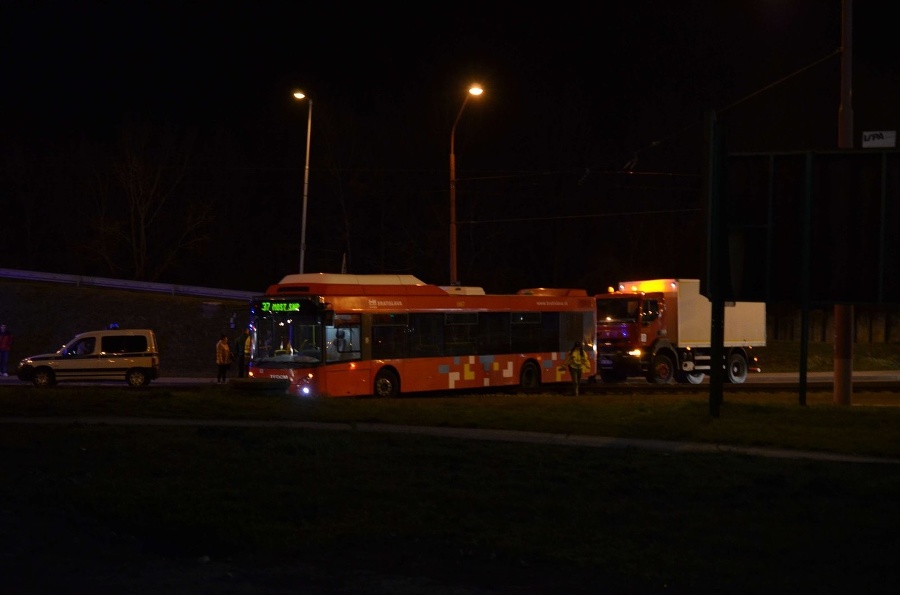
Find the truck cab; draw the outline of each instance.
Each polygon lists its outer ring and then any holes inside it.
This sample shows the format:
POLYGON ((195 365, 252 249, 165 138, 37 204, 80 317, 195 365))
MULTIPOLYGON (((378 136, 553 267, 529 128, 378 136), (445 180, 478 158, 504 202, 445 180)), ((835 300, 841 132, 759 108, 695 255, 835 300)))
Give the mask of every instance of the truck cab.
POLYGON ((660 292, 613 292, 597 296, 597 326, 598 372, 603 382, 620 382, 628 377, 646 375, 647 369, 644 354, 652 350, 658 338, 667 336, 666 321, 666 303, 664 295, 660 292))

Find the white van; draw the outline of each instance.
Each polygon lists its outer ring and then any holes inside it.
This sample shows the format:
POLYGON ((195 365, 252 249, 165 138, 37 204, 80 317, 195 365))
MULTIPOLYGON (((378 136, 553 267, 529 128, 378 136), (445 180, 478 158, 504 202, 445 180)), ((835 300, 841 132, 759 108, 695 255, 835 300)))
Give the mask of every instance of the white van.
POLYGON ((109 329, 78 334, 55 353, 31 356, 19 361, 17 375, 20 380, 31 381, 37 386, 51 386, 60 381, 98 381, 102 380, 123 381, 134 387, 148 385, 150 381, 159 377, 159 356, 155 334, 151 329, 109 329))

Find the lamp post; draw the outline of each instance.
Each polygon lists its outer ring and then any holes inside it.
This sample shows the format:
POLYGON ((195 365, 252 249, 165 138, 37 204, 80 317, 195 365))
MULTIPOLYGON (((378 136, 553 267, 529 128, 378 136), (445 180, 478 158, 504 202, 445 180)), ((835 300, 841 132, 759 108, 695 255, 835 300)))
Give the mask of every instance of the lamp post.
POLYGON ((293 96, 298 100, 307 99, 309 104, 308 111, 308 117, 306 143, 305 167, 304 172, 304 183, 302 207, 301 232, 300 258, 299 263, 299 273, 304 274, 304 266, 306 246, 306 227, 308 195, 309 161, 311 130, 311 122, 313 102, 302 91, 294 91, 293 96))
POLYGON ((478 96, 482 94, 483 90, 480 85, 475 84, 469 88, 468 93, 465 97, 451 130, 450 143, 450 156, 449 160, 450 170, 450 260, 450 281, 451 285, 458 285, 459 281, 457 275, 457 234, 456 211, 456 175, 454 146, 455 132, 457 125, 471 95, 472 96, 478 96))

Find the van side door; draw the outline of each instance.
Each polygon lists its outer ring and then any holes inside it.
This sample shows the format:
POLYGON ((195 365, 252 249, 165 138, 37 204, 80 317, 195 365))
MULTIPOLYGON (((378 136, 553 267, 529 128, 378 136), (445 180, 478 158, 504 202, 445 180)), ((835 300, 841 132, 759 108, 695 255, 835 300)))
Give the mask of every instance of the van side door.
POLYGON ((58 379, 73 380, 94 376, 97 370, 99 357, 98 352, 98 342, 96 337, 88 336, 77 340, 67 346, 54 363, 55 374, 58 379))

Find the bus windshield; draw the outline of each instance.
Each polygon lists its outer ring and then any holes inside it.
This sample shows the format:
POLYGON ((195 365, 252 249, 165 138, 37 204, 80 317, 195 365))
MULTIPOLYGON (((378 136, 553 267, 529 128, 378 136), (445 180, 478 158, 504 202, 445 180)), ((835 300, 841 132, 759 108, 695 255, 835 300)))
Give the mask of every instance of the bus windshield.
POLYGON ((323 361, 325 345, 323 339, 322 317, 320 311, 311 300, 299 300, 288 308, 271 308, 271 302, 259 302, 255 307, 253 342, 251 348, 251 359, 258 364, 264 364, 270 368, 293 368, 319 364, 323 361))

